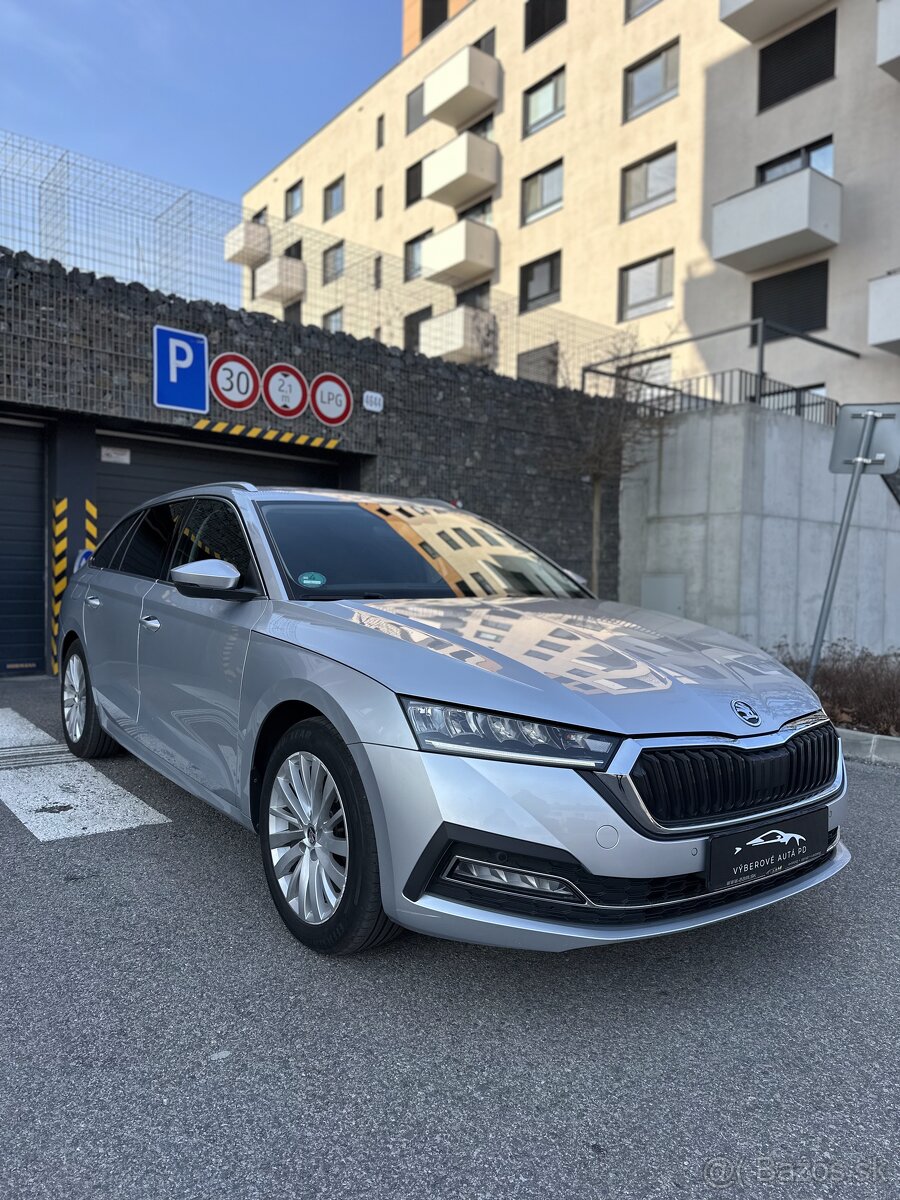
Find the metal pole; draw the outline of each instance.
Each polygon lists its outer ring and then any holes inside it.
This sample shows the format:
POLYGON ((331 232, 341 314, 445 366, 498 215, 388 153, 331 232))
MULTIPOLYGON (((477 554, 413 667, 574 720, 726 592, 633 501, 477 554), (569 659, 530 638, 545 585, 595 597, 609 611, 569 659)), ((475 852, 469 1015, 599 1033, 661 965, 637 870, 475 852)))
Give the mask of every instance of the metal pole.
POLYGON ((876 423, 882 414, 870 409, 865 415, 857 456, 853 461, 853 469, 832 560, 812 649, 806 683, 812 688, 819 664, 826 630, 831 611, 841 564, 861 479, 866 466, 871 462, 869 455, 876 423))
POLYGON ((763 391, 765 371, 765 348, 767 325, 764 318, 756 318, 757 344, 756 394, 755 402, 762 407, 763 399, 763 391))

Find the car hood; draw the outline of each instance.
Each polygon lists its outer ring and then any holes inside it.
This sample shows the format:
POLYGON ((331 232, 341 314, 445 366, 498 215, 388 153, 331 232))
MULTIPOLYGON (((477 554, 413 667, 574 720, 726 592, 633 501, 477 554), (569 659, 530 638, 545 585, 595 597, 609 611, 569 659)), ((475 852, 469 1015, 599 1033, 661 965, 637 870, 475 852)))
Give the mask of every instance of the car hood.
POLYGON ((625 734, 649 735, 713 733, 744 737, 776 731, 789 721, 819 709, 818 699, 803 682, 769 655, 729 634, 670 615, 593 599, 484 599, 276 602, 258 631, 324 654, 371 676, 397 693, 625 734), (736 701, 752 706, 760 720, 754 727, 742 720, 731 705, 736 701))

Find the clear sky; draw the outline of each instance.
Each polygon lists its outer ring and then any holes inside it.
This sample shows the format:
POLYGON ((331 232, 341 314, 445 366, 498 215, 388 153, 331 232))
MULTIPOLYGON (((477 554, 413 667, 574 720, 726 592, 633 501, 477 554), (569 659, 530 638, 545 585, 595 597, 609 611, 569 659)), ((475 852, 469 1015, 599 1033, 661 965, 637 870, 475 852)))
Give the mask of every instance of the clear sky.
POLYGON ((224 198, 233 199, 399 60, 402 0, 142 0, 0 0, 0 127, 224 198))

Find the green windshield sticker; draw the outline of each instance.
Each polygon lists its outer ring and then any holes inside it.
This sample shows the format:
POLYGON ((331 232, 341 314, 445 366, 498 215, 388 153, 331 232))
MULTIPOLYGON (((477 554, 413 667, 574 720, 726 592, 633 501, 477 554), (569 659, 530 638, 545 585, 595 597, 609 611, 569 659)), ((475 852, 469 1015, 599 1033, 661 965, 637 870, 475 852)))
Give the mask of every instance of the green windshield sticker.
POLYGON ((297 579, 298 583, 303 587, 313 589, 322 587, 326 582, 326 578, 323 574, 313 571, 307 571, 300 574, 297 579))

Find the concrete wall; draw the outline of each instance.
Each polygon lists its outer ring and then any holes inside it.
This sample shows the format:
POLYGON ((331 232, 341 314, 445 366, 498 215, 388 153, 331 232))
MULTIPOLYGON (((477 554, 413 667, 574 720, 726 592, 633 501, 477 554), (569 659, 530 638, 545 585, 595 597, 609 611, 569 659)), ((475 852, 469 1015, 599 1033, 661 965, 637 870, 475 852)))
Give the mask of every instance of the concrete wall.
MULTIPOLYGON (((656 443, 642 455, 643 461, 623 478, 620 512, 621 541, 620 598, 627 603, 646 603, 733 631, 766 648, 784 642, 796 649, 808 648, 812 640, 849 477, 827 472, 833 431, 814 423, 745 405, 680 415, 666 420, 656 443)), ((827 640, 845 639, 876 652, 900 646, 900 505, 879 477, 863 478, 827 640)))

